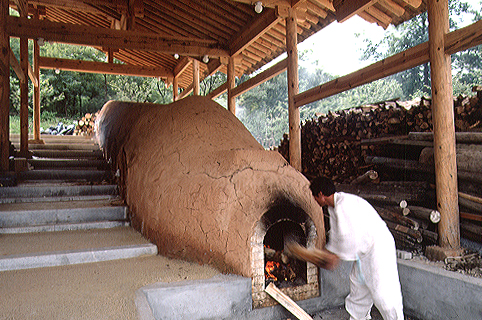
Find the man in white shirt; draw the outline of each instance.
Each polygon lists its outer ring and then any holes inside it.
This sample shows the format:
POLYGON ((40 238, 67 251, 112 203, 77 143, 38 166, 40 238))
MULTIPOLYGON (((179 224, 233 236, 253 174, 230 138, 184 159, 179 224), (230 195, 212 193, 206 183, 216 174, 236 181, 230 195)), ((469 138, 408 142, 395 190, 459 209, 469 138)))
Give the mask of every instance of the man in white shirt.
POLYGON ((394 240, 384 221, 380 217, 374 208, 364 199, 355 195, 336 191, 334 184, 329 178, 321 177, 313 180, 310 186, 314 198, 321 207, 327 206, 330 219, 330 228, 327 245, 323 253, 324 261, 320 266, 327 269, 332 269, 336 267, 338 259, 350 261, 354 261, 350 277, 350 292, 345 301, 345 307, 350 316, 350 320, 371 319, 370 312, 374 303, 384 320, 404 320, 402 298, 396 260, 396 250, 394 240))

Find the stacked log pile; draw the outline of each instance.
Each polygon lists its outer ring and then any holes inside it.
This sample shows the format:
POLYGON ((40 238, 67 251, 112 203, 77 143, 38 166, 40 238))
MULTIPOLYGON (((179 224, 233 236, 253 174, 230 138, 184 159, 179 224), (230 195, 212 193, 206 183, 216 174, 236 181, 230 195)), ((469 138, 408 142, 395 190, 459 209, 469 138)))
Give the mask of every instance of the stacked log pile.
POLYGON ((81 119, 77 121, 74 131, 73 135, 89 136, 93 136, 94 134, 94 130, 95 120, 98 114, 98 111, 94 114, 90 113, 86 113, 81 119))
MULTIPOLYGON (((370 201, 377 209, 393 233, 398 247, 410 251, 421 251, 428 245, 437 244, 437 217, 434 181, 433 146, 431 99, 422 98, 406 102, 392 100, 329 113, 305 122, 302 126, 302 158, 303 174, 309 179, 322 175, 330 177, 337 183, 338 190, 356 193, 370 201)), ((474 87, 476 94, 467 97, 461 96, 454 98, 455 127, 457 136, 457 157, 458 165, 461 230, 462 236, 482 244, 482 175, 479 163, 482 163, 482 87, 474 87), (460 194, 468 195, 471 200, 463 198, 460 194)), ((289 140, 286 134, 277 150, 289 161, 289 140)))

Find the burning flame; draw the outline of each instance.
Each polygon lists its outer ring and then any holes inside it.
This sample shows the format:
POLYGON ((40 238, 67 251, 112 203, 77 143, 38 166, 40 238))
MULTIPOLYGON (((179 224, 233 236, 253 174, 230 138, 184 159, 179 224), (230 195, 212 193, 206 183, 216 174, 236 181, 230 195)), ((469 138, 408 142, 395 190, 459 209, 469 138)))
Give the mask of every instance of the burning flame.
POLYGON ((267 273, 267 277, 273 279, 275 280, 273 281, 277 281, 277 277, 272 274, 272 271, 276 269, 274 268, 279 268, 280 264, 278 262, 272 261, 267 261, 266 264, 265 269, 267 273))

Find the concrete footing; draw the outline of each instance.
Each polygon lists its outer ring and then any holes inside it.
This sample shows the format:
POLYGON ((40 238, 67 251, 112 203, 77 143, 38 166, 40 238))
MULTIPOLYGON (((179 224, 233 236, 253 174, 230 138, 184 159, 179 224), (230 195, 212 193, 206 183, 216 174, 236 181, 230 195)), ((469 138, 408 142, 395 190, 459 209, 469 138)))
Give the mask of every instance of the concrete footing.
MULTIPOLYGON (((142 288, 136 293, 136 304, 140 319, 215 319, 281 319, 294 317, 289 312, 279 305, 266 308, 252 309, 252 304, 250 287, 251 279, 229 275, 206 280, 190 281, 175 283, 159 283, 142 288)), ((404 302, 404 308, 405 314, 419 319, 428 320, 460 319, 469 320, 482 319, 482 279, 476 278, 445 270, 439 266, 432 265, 426 262, 411 260, 398 260, 398 266, 404 302)), ((308 313, 314 315, 329 309, 338 308, 344 304, 344 300, 349 291, 348 275, 352 264, 344 261, 336 271, 320 270, 320 283, 321 293, 320 297, 296 302, 308 313)))

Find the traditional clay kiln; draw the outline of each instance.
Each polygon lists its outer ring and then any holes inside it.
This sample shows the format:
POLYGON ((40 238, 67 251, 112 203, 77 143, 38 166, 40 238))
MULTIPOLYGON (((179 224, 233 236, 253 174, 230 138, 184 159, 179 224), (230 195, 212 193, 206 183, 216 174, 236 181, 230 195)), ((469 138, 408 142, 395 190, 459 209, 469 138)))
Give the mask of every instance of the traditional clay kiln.
MULTIPOLYGON (((132 225, 157 245, 160 253, 168 256, 211 264, 223 271, 253 278, 253 306, 262 306, 271 304, 264 291, 266 283, 265 272, 265 238, 268 233, 271 242, 282 243, 284 234, 296 233, 303 244, 309 247, 321 247, 325 240, 322 212, 311 195, 308 182, 303 175, 289 165, 277 151, 265 151, 234 115, 218 104, 205 97, 190 97, 168 105, 159 105, 109 101, 103 108, 96 124, 99 142, 107 158, 112 160, 121 173, 121 185, 129 208, 132 225)), ((316 267, 308 263, 303 275, 304 279, 300 285, 284 289, 296 300, 319 295, 318 272, 316 267)))

